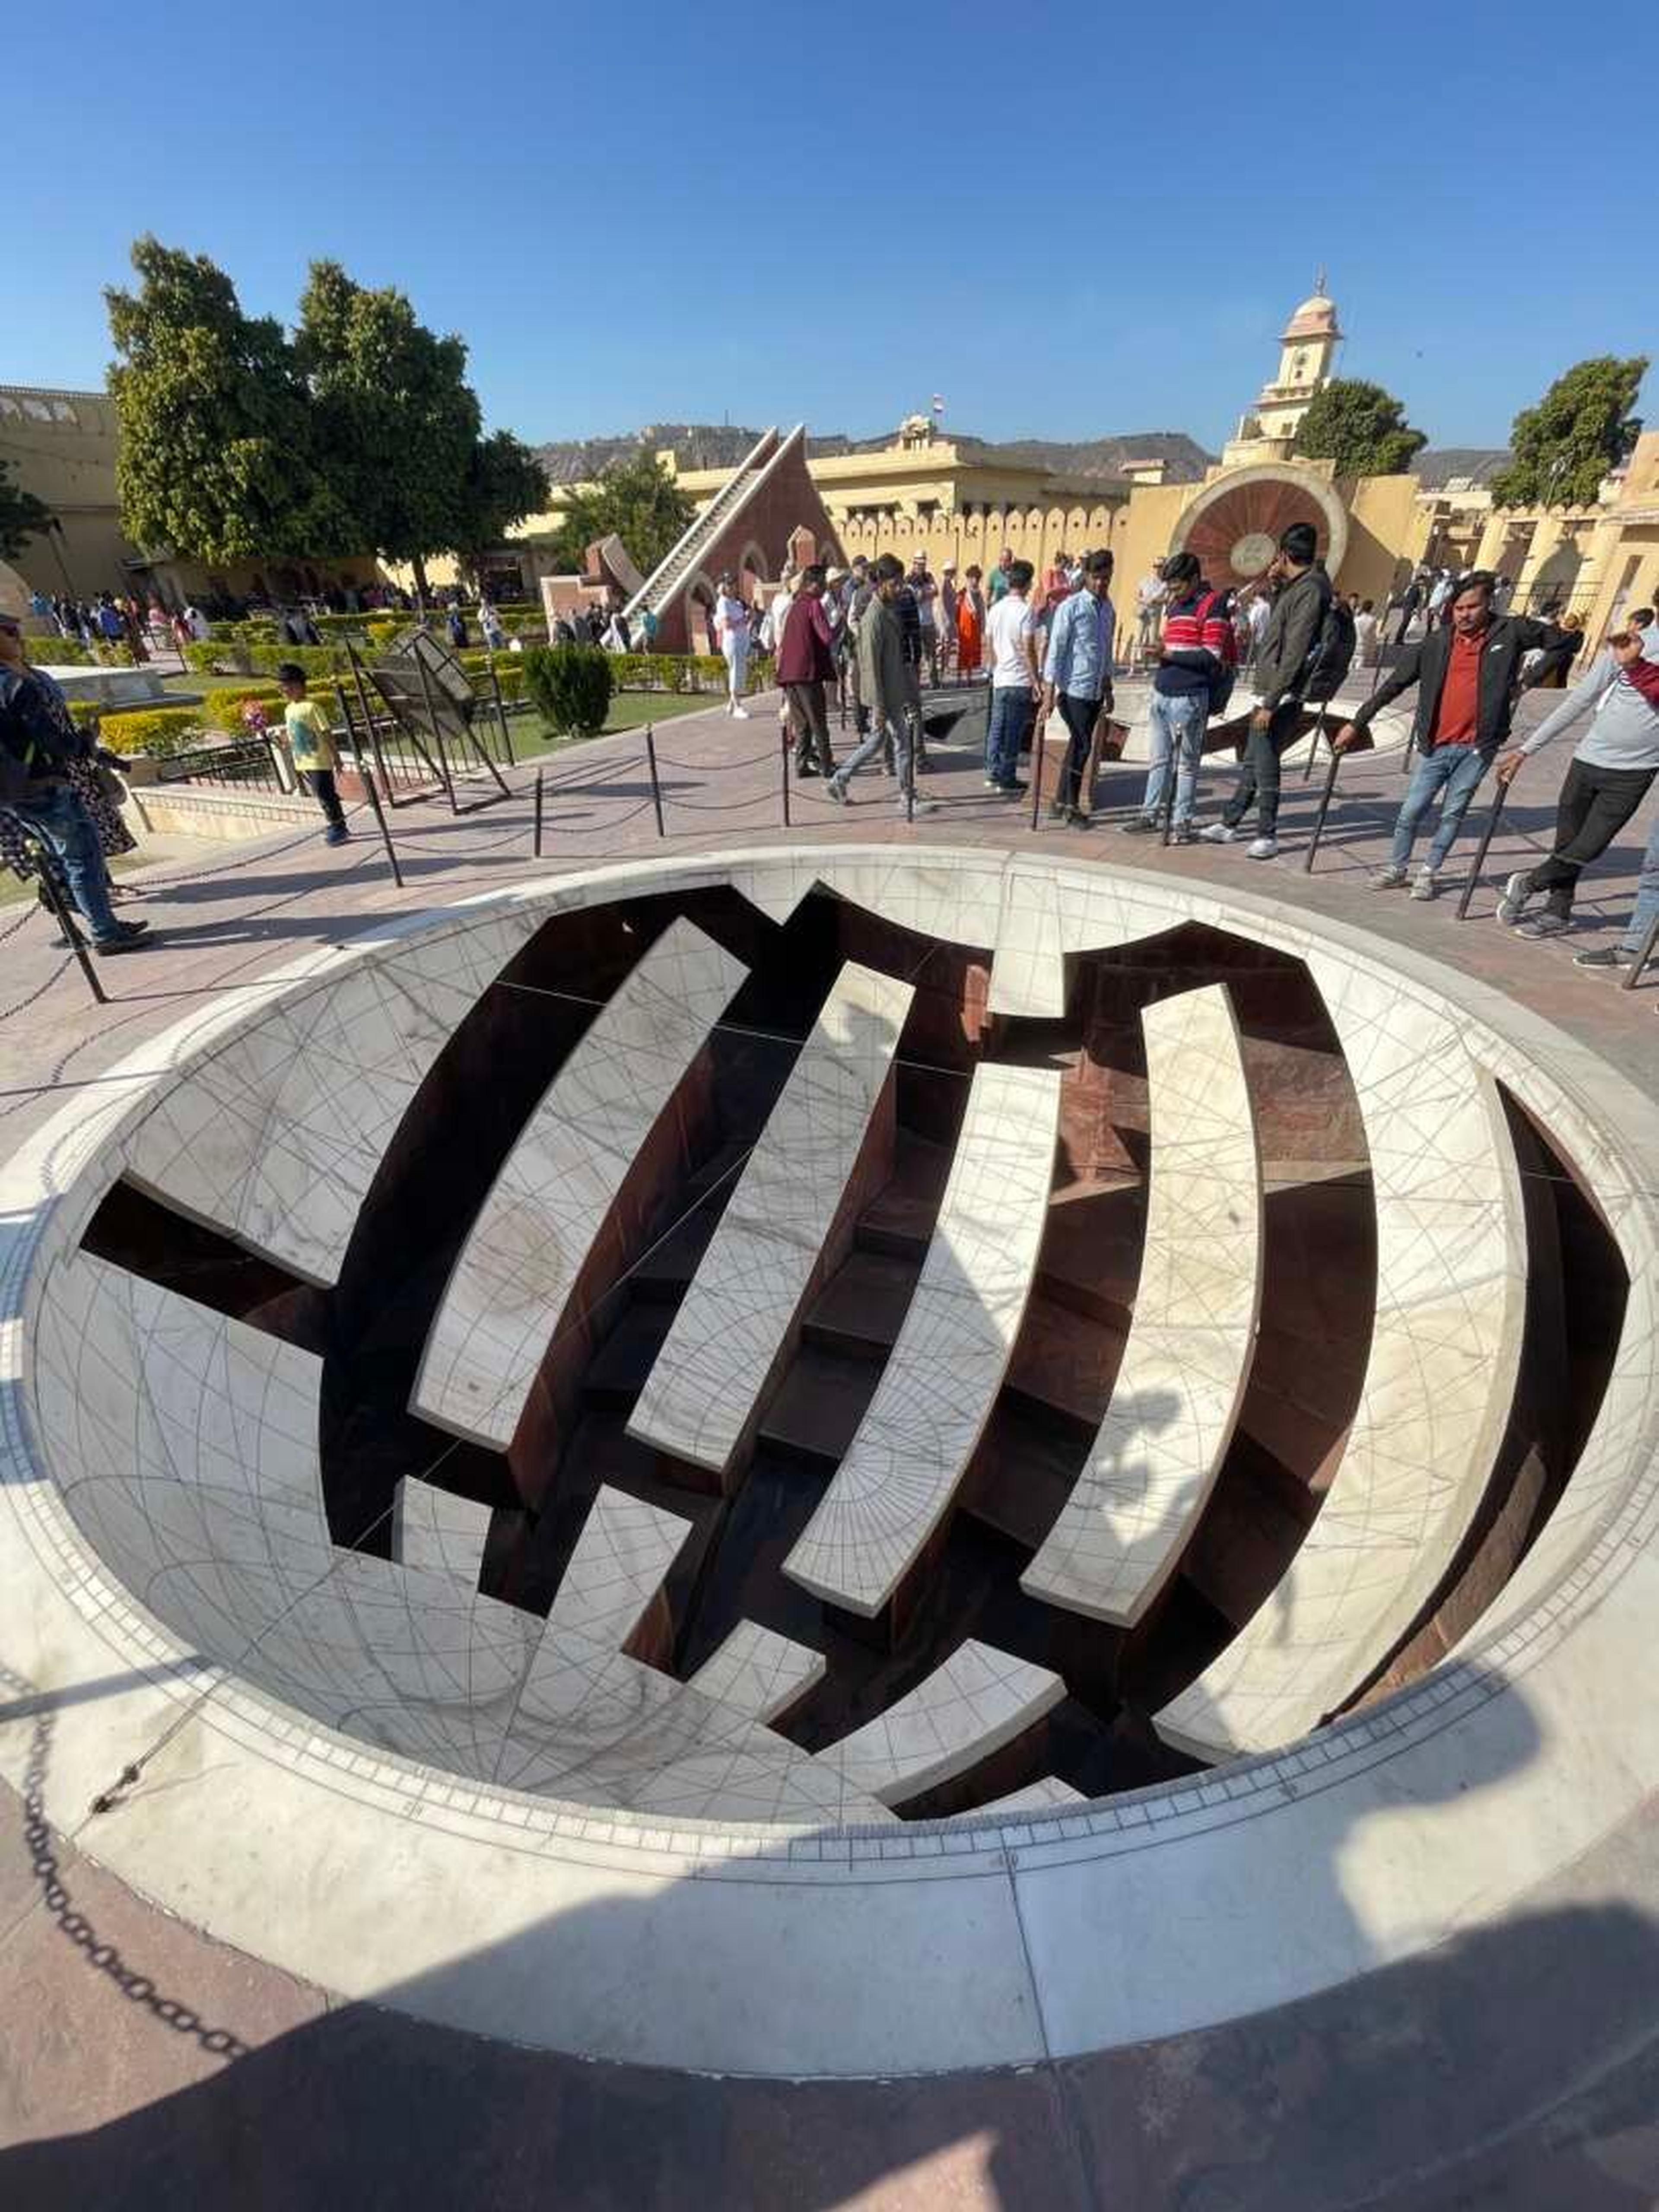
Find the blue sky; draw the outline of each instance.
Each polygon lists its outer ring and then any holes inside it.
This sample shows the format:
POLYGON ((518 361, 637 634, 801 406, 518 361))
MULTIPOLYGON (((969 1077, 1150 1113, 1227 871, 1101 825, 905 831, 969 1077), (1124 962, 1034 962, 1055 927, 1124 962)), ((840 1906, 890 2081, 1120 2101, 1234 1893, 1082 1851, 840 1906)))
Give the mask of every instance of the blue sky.
MULTIPOLYGON (((100 288, 125 278, 129 240, 142 229, 219 260, 251 310, 289 314, 315 255, 408 291, 424 320, 465 337, 486 417, 534 440, 623 430, 652 420, 781 421, 870 434, 941 392, 948 425, 994 437, 1182 428, 1217 447, 1269 368, 1282 319, 1325 263, 1347 336, 1342 368, 1387 384, 1436 444, 1502 443, 1514 413, 1575 358, 1651 349, 1659 326, 1639 237, 1652 220, 1653 175, 1636 46, 1615 60, 1632 19, 1523 1, 1437 11, 1068 6, 780 7, 723 11, 664 5, 341 8, 304 0, 262 15, 176 0, 157 15, 89 0, 68 27, 40 7, 20 11, 7 32, 9 268, 0 380, 97 386, 109 356, 100 288)), ((1659 414, 1659 371, 1643 396, 1659 414)))

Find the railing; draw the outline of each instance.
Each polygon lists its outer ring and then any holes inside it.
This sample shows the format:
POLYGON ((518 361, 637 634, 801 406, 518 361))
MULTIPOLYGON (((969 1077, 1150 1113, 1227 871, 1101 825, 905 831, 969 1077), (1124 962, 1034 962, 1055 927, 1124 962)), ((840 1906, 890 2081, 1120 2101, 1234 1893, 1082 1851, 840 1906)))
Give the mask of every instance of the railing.
POLYGON ((690 551, 712 523, 725 517, 762 465, 762 456, 769 442, 780 439, 775 427, 765 432, 708 506, 697 515, 622 611, 629 619, 645 607, 655 608, 658 596, 668 583, 678 579, 682 556, 690 551))

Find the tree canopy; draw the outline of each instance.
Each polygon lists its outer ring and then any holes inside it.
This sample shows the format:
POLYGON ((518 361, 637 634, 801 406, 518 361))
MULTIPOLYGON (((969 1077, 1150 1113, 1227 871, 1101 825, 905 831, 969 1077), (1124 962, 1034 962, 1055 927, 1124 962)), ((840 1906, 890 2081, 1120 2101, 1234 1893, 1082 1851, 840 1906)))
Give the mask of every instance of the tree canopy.
POLYGON ((0 458, 0 559, 12 560, 21 554, 28 538, 43 533, 52 526, 52 510, 41 501, 11 481, 11 464, 0 458))
POLYGON ((479 402, 466 380, 466 346, 457 335, 440 336, 419 322, 407 297, 393 288, 365 289, 333 261, 313 263, 292 337, 276 318, 246 315, 230 278, 210 261, 143 238, 131 251, 138 288, 106 295, 118 359, 109 374, 122 432, 117 474, 125 527, 136 540, 211 561, 374 553, 416 566, 437 551, 476 551, 546 501, 546 478, 534 458, 509 432, 483 436, 479 402))
POLYGON ((641 573, 648 577, 690 526, 696 514, 695 505, 654 454, 644 452, 611 465, 596 484, 574 489, 568 499, 563 523, 553 542, 553 558, 566 570, 580 569, 588 544, 615 532, 641 573))
POLYGON ((1318 391, 1303 417, 1292 446, 1297 455, 1334 460, 1338 475, 1363 477, 1405 473, 1426 441, 1426 435, 1407 423, 1404 404, 1381 386, 1363 379, 1334 378, 1318 391))
POLYGON ((137 543, 216 561, 355 551, 348 517, 319 468, 307 395, 282 326, 274 318, 246 315, 229 277, 204 256, 191 256, 145 236, 133 246, 131 258, 140 282, 135 293, 112 289, 105 295, 118 358, 108 377, 121 428, 117 482, 125 529, 137 543))
POLYGON ((1632 410, 1649 362, 1647 357, 1596 356, 1582 361, 1559 377, 1534 406, 1523 410, 1513 419, 1510 463, 1492 480, 1492 497, 1497 507, 1584 505, 1593 502, 1607 472, 1626 457, 1643 426, 1632 410))

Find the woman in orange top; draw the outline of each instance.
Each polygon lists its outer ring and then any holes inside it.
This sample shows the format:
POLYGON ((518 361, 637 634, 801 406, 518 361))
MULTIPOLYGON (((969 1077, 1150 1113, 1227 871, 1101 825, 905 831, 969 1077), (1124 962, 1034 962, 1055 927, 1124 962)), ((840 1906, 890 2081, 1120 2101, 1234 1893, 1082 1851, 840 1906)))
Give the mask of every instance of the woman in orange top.
POLYGON ((981 586, 982 570, 974 564, 966 569, 964 583, 957 599, 957 622, 959 671, 966 676, 980 669, 982 654, 985 604, 981 586))

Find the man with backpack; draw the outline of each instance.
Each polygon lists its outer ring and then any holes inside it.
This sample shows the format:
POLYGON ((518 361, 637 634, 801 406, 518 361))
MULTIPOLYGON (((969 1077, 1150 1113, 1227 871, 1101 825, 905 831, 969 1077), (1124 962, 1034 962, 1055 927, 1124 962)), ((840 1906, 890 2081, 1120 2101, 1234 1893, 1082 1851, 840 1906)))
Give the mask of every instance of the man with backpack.
POLYGON ((1531 617, 1499 616, 1493 611, 1493 576, 1477 571, 1461 579, 1454 587, 1449 623, 1430 629, 1401 651, 1388 677, 1332 740, 1338 753, 1346 750, 1381 709, 1415 684, 1419 693, 1410 744, 1419 757, 1396 819, 1389 862, 1372 879, 1375 889, 1398 889, 1407 883, 1413 846, 1431 806, 1438 799, 1440 819, 1411 893, 1413 898, 1428 901, 1437 894, 1439 875, 1475 792, 1510 729, 1516 697, 1522 687, 1522 664, 1527 653, 1560 643, 1563 634, 1553 625, 1531 617))
POLYGON ((1313 526, 1298 521, 1283 532, 1269 575, 1279 586, 1253 671, 1257 698, 1249 721, 1247 751, 1236 790, 1218 820, 1199 834, 1206 842, 1232 842, 1253 803, 1257 809, 1256 836, 1249 848, 1249 858, 1263 861, 1276 857, 1280 755, 1295 733, 1304 701, 1330 696, 1352 661, 1354 637, 1352 615, 1335 598, 1329 579, 1316 558, 1317 539, 1313 526))
POLYGON ((1164 613, 1159 662, 1154 676, 1150 708, 1152 762, 1139 811, 1120 826, 1127 834, 1146 834, 1158 830, 1170 777, 1178 762, 1172 830, 1176 842, 1192 842, 1194 796, 1206 730, 1212 714, 1225 710, 1236 662, 1236 641, 1226 595, 1206 587, 1196 556, 1182 550, 1169 556, 1160 567, 1164 613))

